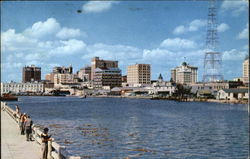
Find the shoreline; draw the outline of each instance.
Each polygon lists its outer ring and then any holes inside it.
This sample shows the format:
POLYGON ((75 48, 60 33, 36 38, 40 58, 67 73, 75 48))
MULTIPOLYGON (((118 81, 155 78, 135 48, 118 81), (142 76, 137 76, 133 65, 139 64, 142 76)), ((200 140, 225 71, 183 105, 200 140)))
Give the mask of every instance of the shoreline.
MULTIPOLYGON (((163 98, 157 97, 159 98, 154 98, 151 96, 121 96, 103 95, 96 96, 92 95, 94 96, 87 96, 88 99, 88 97, 99 98, 121 98, 138 99, 142 99, 159 100, 166 100, 182 102, 211 102, 225 104, 248 104, 248 100, 224 100, 212 99, 208 99, 190 98, 181 100, 175 99, 163 98)), ((43 96, 60 97, 81 97, 79 96, 74 96, 76 95, 68 96, 63 96, 45 95, 20 95, 23 96, 43 96)))
POLYGON ((138 99, 142 99, 159 100, 167 100, 171 101, 186 102, 211 102, 225 104, 248 104, 248 100, 243 101, 239 100, 229 101, 231 100, 225 100, 209 99, 202 99, 194 98, 193 100, 193 98, 185 100, 170 99, 164 98, 153 99, 151 96, 105 96, 101 95, 103 96, 90 96, 88 97, 101 98, 123 98, 138 99))

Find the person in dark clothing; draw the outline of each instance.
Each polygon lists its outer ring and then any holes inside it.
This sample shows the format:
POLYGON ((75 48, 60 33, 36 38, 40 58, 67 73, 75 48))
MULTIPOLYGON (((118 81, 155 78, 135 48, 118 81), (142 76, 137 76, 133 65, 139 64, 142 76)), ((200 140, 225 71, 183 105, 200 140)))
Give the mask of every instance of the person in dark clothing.
POLYGON ((47 159, 48 153, 48 141, 51 141, 52 140, 50 135, 48 135, 49 128, 48 130, 48 128, 44 128, 44 130, 42 134, 41 133, 42 142, 41 146, 42 144, 42 159, 47 159))
POLYGON ((24 127, 26 135, 26 139, 27 141, 31 141, 32 126, 33 122, 30 117, 31 116, 27 116, 27 117, 24 122, 24 127))

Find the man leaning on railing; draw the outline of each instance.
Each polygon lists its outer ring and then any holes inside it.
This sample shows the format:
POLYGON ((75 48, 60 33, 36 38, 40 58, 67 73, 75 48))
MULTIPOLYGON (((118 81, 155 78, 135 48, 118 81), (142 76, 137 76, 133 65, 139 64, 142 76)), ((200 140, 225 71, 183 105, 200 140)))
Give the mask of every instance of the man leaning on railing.
POLYGON ((47 159, 48 153, 48 141, 49 141, 53 140, 51 139, 51 135, 48 135, 49 128, 48 130, 48 128, 44 128, 44 130, 42 134, 41 133, 42 142, 41 146, 42 144, 42 159, 47 159))

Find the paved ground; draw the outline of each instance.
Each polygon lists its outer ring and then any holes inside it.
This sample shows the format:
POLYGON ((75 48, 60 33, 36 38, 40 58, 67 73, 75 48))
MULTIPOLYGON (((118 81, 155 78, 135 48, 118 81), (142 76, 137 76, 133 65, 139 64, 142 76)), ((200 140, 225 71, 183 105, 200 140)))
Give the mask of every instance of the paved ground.
POLYGON ((26 140, 26 139, 25 135, 20 135, 20 132, 18 126, 14 121, 6 112, 1 110, 1 158, 4 159, 39 159, 41 154, 40 149, 40 145, 35 142, 36 141, 28 142, 26 140))

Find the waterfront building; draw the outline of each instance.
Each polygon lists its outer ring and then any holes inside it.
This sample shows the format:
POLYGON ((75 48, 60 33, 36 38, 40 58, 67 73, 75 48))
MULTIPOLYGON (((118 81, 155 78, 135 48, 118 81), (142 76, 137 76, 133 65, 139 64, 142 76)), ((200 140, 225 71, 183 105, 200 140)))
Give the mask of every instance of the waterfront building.
POLYGON ((212 95, 216 96, 217 92, 222 89, 229 89, 229 82, 207 82, 205 83, 200 82, 196 83, 188 83, 187 86, 191 87, 191 93, 197 94, 195 93, 197 93, 201 90, 205 90, 211 92, 212 94, 212 95))
POLYGON ((91 75, 91 67, 89 66, 82 68, 78 71, 77 75, 81 80, 85 82, 90 81, 91 75))
POLYGON ((183 84, 190 83, 196 83, 197 81, 197 77, 198 77, 197 75, 198 67, 192 66, 188 64, 185 62, 183 62, 182 65, 175 68, 171 70, 171 77, 174 82, 183 84))
POLYGON ((121 87, 121 82, 122 84, 121 77, 121 70, 118 68, 107 68, 103 69, 99 68, 96 68, 94 72, 95 72, 93 82, 93 87, 96 89, 102 89, 104 87, 108 87, 112 89, 112 88, 117 87, 121 87))
POLYGON ((1 94, 8 93, 16 93, 14 94, 23 93, 43 93, 44 91, 44 84, 40 83, 36 82, 38 83, 33 82, 31 83, 21 83, 12 82, 8 83, 1 83, 1 94))
POLYGON ((153 81, 152 88, 149 92, 149 94, 159 95, 166 96, 170 96, 175 92, 176 88, 177 87, 170 82, 168 82, 164 81, 162 75, 160 74, 157 81, 155 82, 154 83, 153 81))
POLYGON ((249 83, 249 58, 246 58, 243 63, 243 82, 245 83, 249 83))
POLYGON ((94 80, 95 70, 98 68, 102 69, 113 68, 118 68, 118 61, 105 60, 101 59, 98 57, 94 57, 93 59, 92 57, 91 64, 91 80, 94 80))
POLYGON ((217 96, 216 98, 220 100, 248 100, 249 98, 248 93, 248 89, 246 88, 232 88, 230 89, 222 89, 218 91, 217 96))
POLYGON ((151 84, 151 68, 150 64, 134 64, 136 65, 132 65, 128 66, 127 71, 127 83, 132 86, 134 85, 143 84, 141 85, 146 84, 151 84))
POLYGON ((40 82, 41 80, 41 67, 37 67, 34 65, 30 65, 32 66, 27 66, 23 67, 22 74, 22 81, 23 83, 30 82, 40 82))

